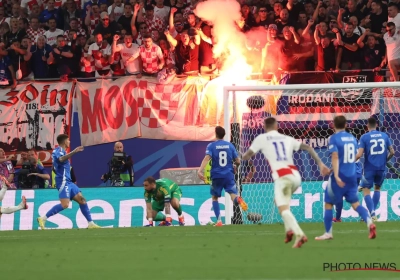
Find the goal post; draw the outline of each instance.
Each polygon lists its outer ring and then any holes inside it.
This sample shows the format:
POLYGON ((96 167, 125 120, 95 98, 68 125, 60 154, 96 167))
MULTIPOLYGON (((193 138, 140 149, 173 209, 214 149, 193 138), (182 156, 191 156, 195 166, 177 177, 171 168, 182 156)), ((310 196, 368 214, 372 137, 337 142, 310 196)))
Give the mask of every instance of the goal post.
MULTIPOLYGON (((330 165, 330 156, 327 150, 328 139, 334 133, 332 125, 333 118, 338 115, 345 115, 348 121, 348 129, 358 140, 366 131, 366 121, 371 115, 377 119, 379 130, 387 132, 391 138, 395 149, 400 143, 396 136, 400 134, 400 82, 379 82, 375 83, 348 83, 314 84, 245 86, 227 86, 223 87, 224 126, 226 133, 224 140, 234 142, 239 154, 243 154, 249 147, 253 139, 264 131, 262 122, 265 117, 272 116, 277 118, 280 131, 310 145, 314 148, 325 164, 330 165), (233 127, 240 127, 236 131, 233 127)), ((237 171, 237 186, 243 197, 249 205, 248 211, 242 215, 244 224, 259 223, 276 223, 281 222, 273 201, 273 183, 270 170, 262 154, 256 154, 251 161, 243 162, 237 171)), ((323 211, 324 181, 328 180, 319 176, 318 168, 309 155, 301 151, 294 154, 294 160, 299 169, 302 176, 302 185, 295 193, 291 202, 291 208, 297 219, 301 222, 323 222, 323 211)), ((400 201, 400 172, 396 159, 398 152, 388 165, 386 179, 381 194, 381 202, 377 209, 378 217, 381 221, 400 219, 400 202, 397 205, 395 201, 400 201)), ((235 223, 235 217, 232 203, 229 195, 225 193, 225 224, 235 223)), ((359 220, 358 214, 345 204, 343 215, 344 221, 355 221, 359 220)), ((360 202, 362 198, 360 193, 360 202)))

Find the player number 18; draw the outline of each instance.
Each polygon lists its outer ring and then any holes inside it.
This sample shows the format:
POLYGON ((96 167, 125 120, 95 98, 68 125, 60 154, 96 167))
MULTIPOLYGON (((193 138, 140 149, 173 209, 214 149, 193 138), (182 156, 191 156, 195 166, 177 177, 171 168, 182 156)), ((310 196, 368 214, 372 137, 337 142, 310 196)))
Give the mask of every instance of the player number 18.
POLYGON ((354 163, 355 161, 355 147, 353 143, 349 143, 344 145, 344 163, 354 163))

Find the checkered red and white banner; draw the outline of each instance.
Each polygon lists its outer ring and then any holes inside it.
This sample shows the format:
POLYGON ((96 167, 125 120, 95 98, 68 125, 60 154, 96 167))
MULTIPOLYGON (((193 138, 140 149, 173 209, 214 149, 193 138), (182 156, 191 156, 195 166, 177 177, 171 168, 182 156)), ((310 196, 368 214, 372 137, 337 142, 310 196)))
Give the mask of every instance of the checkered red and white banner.
POLYGON ((147 78, 137 79, 133 77, 124 77, 114 81, 108 80, 97 81, 92 83, 78 82, 74 103, 75 111, 78 112, 82 145, 87 146, 111 142, 138 137, 169 140, 205 141, 214 139, 214 125, 222 125, 223 114, 222 107, 216 103, 222 104, 222 88, 218 99, 215 87, 205 86, 208 82, 201 78, 176 78, 171 84, 157 84, 155 78, 147 78))

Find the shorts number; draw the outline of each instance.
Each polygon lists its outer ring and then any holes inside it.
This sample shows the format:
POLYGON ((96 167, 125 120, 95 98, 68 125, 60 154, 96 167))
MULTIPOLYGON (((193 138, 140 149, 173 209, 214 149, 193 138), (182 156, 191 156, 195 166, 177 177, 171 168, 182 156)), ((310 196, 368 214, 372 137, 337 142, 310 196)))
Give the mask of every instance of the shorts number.
POLYGON ((287 159, 286 152, 284 144, 284 142, 272 142, 275 148, 277 159, 275 160, 280 161, 286 161, 287 159), (281 146, 281 150, 280 148, 281 146))
POLYGON ((374 140, 370 140, 370 142, 372 145, 370 149, 370 154, 373 155, 383 154, 385 150, 385 143, 383 139, 372 139, 374 140), (380 148, 381 149, 377 150, 374 149, 378 147, 378 143, 380 148))
POLYGON ((220 151, 219 154, 219 164, 222 168, 223 167, 227 165, 227 152, 225 151, 220 151))
POLYGON ((344 145, 344 157, 343 162, 346 163, 354 163, 355 161, 355 147, 353 143, 349 143, 344 145))

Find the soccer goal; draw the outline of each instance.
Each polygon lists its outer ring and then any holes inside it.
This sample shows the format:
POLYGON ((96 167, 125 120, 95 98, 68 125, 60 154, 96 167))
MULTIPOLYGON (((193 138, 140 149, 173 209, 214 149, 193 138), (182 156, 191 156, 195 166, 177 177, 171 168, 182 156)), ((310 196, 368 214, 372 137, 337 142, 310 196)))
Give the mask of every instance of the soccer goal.
MULTIPOLYGON (((374 116, 378 121, 378 129, 387 133, 392 140, 396 154, 387 165, 387 176, 381 190, 381 199, 376 213, 380 221, 392 221, 400 219, 400 177, 397 147, 399 147, 400 113, 400 83, 352 83, 288 85, 266 86, 225 86, 223 90, 225 139, 232 142, 240 153, 244 153, 250 146, 253 139, 263 132, 263 120, 270 115, 279 121, 279 131, 313 147, 325 163, 330 167, 330 156, 327 150, 328 138, 334 133, 332 123, 333 118, 338 115, 344 115, 348 121, 348 131, 358 139, 366 132, 366 122, 369 117, 374 116)), ((258 153, 250 161, 244 162, 236 171, 236 178, 238 189, 249 206, 248 212, 242 212, 234 206, 227 195, 225 201, 226 217, 233 217, 225 220, 226 224, 280 223, 281 221, 274 204, 272 179, 269 167, 262 154, 258 153)), ((291 203, 291 209, 299 222, 323 222, 324 181, 328 179, 320 176, 317 165, 306 152, 295 152, 294 161, 302 176, 302 185, 293 196, 291 203)), ((345 202, 342 217, 344 221, 359 221, 358 214, 345 202)), ((359 193, 360 202, 363 196, 359 193)))

